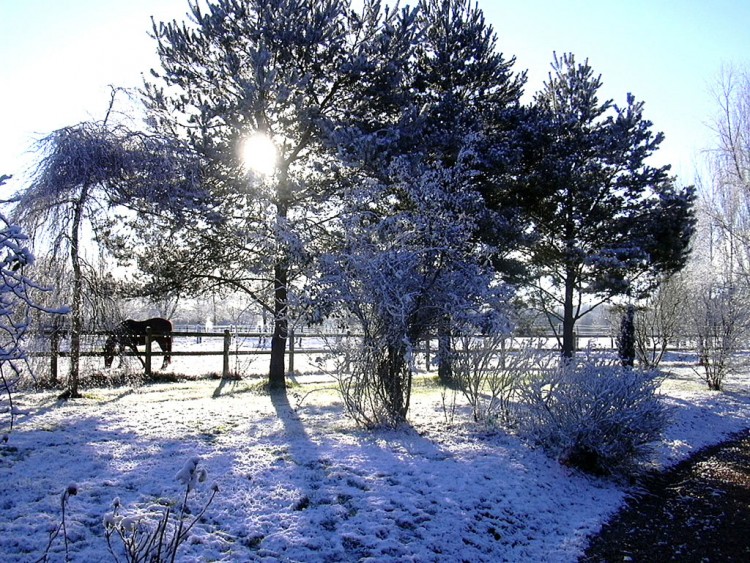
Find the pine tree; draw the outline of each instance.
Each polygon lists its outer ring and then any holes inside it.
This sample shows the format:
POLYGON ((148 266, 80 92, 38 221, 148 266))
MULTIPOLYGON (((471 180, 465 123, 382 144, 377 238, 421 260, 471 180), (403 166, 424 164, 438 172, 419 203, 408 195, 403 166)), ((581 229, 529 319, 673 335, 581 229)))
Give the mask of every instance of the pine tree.
MULTIPOLYGON (((442 166, 451 167, 461 161, 462 173, 453 188, 458 191, 476 191, 484 196, 491 191, 493 180, 487 172, 498 166, 498 161, 507 159, 497 148, 497 138, 509 128, 510 117, 519 106, 525 74, 514 75, 512 69, 515 58, 506 59, 499 49, 494 29, 485 22, 483 13, 472 0, 423 0, 420 4, 420 23, 425 36, 418 46, 413 90, 424 121, 421 143, 427 162, 439 162, 442 166)), ((452 378, 450 338, 451 322, 449 313, 438 326, 438 371, 441 382, 450 383, 452 378)), ((493 232, 494 240, 489 241, 494 248, 503 247, 503 252, 512 245, 507 236, 498 236, 502 230, 489 207, 485 205, 477 213, 477 237, 493 232)))
POLYGON ((273 315, 274 324, 268 380, 272 389, 285 387, 284 359, 290 316, 290 294, 314 274, 309 270, 327 237, 331 218, 336 215, 337 163, 326 140, 353 113, 377 112, 390 103, 380 94, 388 91, 406 63, 413 35, 410 12, 383 10, 377 0, 366 0, 361 11, 351 10, 349 0, 218 0, 208 3, 204 12, 197 4, 191 7, 193 24, 175 22, 153 25, 162 67, 144 89, 154 129, 184 138, 204 162, 204 173, 215 199, 215 208, 197 225, 183 225, 171 240, 175 250, 167 264, 151 270, 152 278, 194 289, 223 285, 246 292, 273 315), (275 170, 267 179, 244 171, 238 149, 243 139, 259 132, 271 139, 278 154, 275 170))
POLYGON ((350 194, 344 207, 341 250, 331 257, 324 279, 332 296, 364 326, 366 356, 362 359, 375 365, 364 373, 377 373, 377 384, 387 391, 376 399, 369 398, 362 405, 378 405, 393 418, 386 423, 402 421, 406 415, 413 366, 409 362, 418 340, 439 334, 441 377, 450 380, 450 324, 469 330, 506 330, 505 291, 494 279, 494 273, 488 265, 493 251, 479 240, 479 233, 488 213, 482 194, 493 150, 491 133, 502 126, 503 111, 518 105, 523 77, 511 74, 512 60, 506 60, 496 49, 495 35, 476 5, 464 0, 425 0, 418 5, 419 40, 400 83, 392 83, 388 99, 393 102, 375 112, 358 113, 335 138, 350 174, 350 194))
POLYGON ((652 288, 658 280, 682 268, 685 262, 693 229, 693 187, 677 188, 667 166, 655 167, 648 164, 648 159, 659 147, 664 135, 651 133, 651 123, 643 117, 644 105, 629 94, 623 108, 609 101, 599 102, 597 95, 602 83, 587 63, 577 64, 572 54, 555 58, 549 79, 536 97, 533 111, 537 118, 530 128, 527 124, 526 134, 532 146, 528 153, 529 170, 520 183, 516 203, 528 221, 534 241, 527 251, 529 265, 537 280, 533 289, 536 304, 551 320, 558 319, 562 325, 561 343, 563 356, 570 357, 574 354, 574 328, 576 321, 597 305, 616 295, 642 294, 652 288))

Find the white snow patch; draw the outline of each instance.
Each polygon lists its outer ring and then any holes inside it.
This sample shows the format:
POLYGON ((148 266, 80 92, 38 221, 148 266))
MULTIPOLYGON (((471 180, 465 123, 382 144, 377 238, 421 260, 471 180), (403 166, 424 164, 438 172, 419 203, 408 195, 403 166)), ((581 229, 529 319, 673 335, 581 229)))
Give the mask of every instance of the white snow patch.
MULTIPOLYGON (((626 498, 627 488, 614 482, 590 477, 562 466, 503 432, 488 433, 468 422, 468 409, 464 404, 453 425, 446 424, 439 390, 421 389, 415 393, 410 418, 413 427, 399 431, 361 432, 345 417, 341 403, 332 391, 313 391, 298 409, 296 403, 248 393, 246 382, 197 381, 185 383, 149 385, 136 389, 95 389, 84 399, 58 404, 51 393, 20 394, 16 399, 29 414, 20 417, 8 443, 0 446, 0 559, 6 562, 35 560, 43 554, 50 532, 60 521, 60 496, 69 483, 76 483, 77 495, 69 497, 65 516, 72 561, 110 560, 104 537, 104 521, 116 497, 124 509, 146 510, 155 505, 181 501, 187 482, 195 486, 188 505, 195 514, 211 494, 208 482, 219 484, 219 493, 178 554, 182 561, 575 561, 586 546, 588 535, 595 533, 626 498), (208 473, 206 484, 193 474, 197 457, 208 473)), ((696 451, 750 425, 750 396, 746 377, 729 380, 725 394, 706 391, 696 377, 683 369, 664 385, 665 400, 674 407, 673 421, 655 455, 654 466, 667 467, 696 451)), ((52 546, 52 560, 64 560, 64 544, 59 539, 52 546)))

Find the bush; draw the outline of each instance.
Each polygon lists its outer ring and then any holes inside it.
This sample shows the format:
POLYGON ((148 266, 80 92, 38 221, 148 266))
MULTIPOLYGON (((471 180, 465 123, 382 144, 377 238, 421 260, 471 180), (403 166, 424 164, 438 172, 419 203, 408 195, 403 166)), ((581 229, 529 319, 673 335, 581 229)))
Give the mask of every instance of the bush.
POLYGON ((538 366, 543 356, 539 343, 515 341, 506 334, 489 336, 465 336, 454 339, 452 358, 453 380, 472 407, 474 420, 490 424, 497 422, 506 423, 510 421, 511 407, 530 371, 538 366))
POLYGON ((520 433, 541 445, 549 454, 563 463, 594 474, 606 475, 630 470, 650 453, 652 444, 660 438, 668 420, 668 411, 659 399, 657 391, 663 376, 657 371, 642 371, 587 361, 581 365, 567 364, 545 372, 533 380, 522 394, 516 417, 520 433))
POLYGON ((343 363, 349 363, 349 372, 341 368, 336 377, 346 410, 358 425, 367 428, 375 428, 379 427, 394 428, 405 422, 411 393, 413 367, 407 359, 412 357, 411 349, 398 350, 384 342, 373 339, 364 339, 347 348, 343 363))

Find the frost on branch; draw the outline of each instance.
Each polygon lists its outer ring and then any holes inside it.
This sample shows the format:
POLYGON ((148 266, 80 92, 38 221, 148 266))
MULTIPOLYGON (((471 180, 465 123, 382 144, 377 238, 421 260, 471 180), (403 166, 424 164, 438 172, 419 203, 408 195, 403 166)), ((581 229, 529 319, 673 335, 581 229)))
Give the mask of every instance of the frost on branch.
POLYGON ((389 170, 389 183, 371 183, 352 195, 343 230, 347 237, 341 251, 324 258, 322 281, 327 293, 321 301, 335 304, 355 322, 362 335, 354 350, 349 350, 352 372, 339 379, 347 410, 363 426, 394 426, 404 422, 409 407, 412 379, 415 367, 414 355, 419 342, 435 334, 440 323, 448 316, 457 324, 484 328, 486 333, 496 334, 508 328, 504 310, 507 290, 495 281, 481 249, 472 240, 479 202, 472 190, 456 191, 461 175, 454 169, 426 168, 416 171, 403 162, 397 162, 389 170))
POLYGON ((512 423, 513 406, 525 385, 530 371, 547 368, 552 356, 542 348, 543 341, 527 340, 517 340, 505 332, 499 331, 483 335, 477 329, 457 334, 454 338, 452 361, 455 384, 468 401, 472 408, 474 420, 488 425, 512 423))
MULTIPOLYGON (((30 310, 33 308, 42 309, 35 305, 32 296, 34 291, 44 291, 27 276, 28 270, 34 263, 34 257, 27 247, 27 238, 16 225, 12 224, 4 215, 0 213, 0 408, 0 413, 8 415, 7 430, 12 430, 15 417, 19 411, 13 401, 13 393, 25 371, 29 372, 26 352, 23 345, 31 324, 30 310)), ((7 180, 8 176, 0 176, 0 186, 7 180)), ((46 311, 50 313, 61 313, 64 311, 46 311)))

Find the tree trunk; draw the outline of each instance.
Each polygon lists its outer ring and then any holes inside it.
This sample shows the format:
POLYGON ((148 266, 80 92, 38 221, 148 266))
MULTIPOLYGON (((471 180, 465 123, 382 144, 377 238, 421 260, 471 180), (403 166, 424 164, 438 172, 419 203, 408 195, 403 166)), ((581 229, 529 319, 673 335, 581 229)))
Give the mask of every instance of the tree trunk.
POLYGON ((569 266, 566 269, 564 306, 563 315, 563 333, 562 354, 563 358, 569 359, 573 358, 575 351, 575 321, 574 308, 575 276, 575 272, 573 268, 569 266))
POLYGON ((278 182, 276 188, 276 207, 277 211, 276 226, 276 241, 279 254, 276 258, 274 266, 274 328, 271 343, 271 353, 269 371, 269 389, 274 390, 285 389, 285 359, 288 330, 288 289, 289 261, 288 250, 283 240, 282 233, 287 229, 286 222, 288 212, 290 196, 286 168, 281 168, 278 174, 278 182))
POLYGON ((81 343, 80 341, 83 323, 82 300, 83 281, 80 260, 80 231, 83 218, 84 207, 88 192, 88 188, 84 186, 75 205, 71 227, 70 252, 73 278, 71 313, 70 369, 67 382, 67 391, 62 395, 66 398, 74 398, 81 397, 78 389, 79 377, 81 343))
POLYGON ((388 344, 383 361, 379 368, 379 379, 384 391, 383 396, 386 410, 392 424, 399 425, 406 421, 406 416, 409 408, 411 388, 411 373, 406 360, 406 350, 403 344, 388 344))
POLYGON ((453 382, 452 355, 450 329, 450 317, 447 315, 440 319, 438 326, 438 376, 441 383, 445 385, 449 385, 453 382))
POLYGON ((633 368, 635 361, 635 305, 628 304, 622 316, 618 340, 618 355, 623 367, 633 368))
POLYGON ((274 330, 271 341, 271 353, 269 373, 269 388, 276 390, 285 388, 285 357, 288 332, 288 294, 287 287, 288 269, 284 260, 279 260, 274 267, 274 330))

